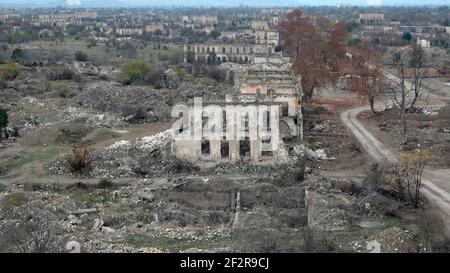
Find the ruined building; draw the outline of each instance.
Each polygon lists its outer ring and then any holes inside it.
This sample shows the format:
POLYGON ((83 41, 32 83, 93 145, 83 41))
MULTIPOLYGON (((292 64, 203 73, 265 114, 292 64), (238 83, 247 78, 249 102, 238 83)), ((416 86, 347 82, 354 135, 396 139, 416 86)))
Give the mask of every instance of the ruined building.
POLYGON ((177 158, 194 162, 228 162, 247 161, 255 163, 273 162, 285 159, 288 154, 282 140, 294 138, 302 139, 303 135, 301 104, 302 93, 298 78, 291 73, 291 63, 280 63, 280 58, 273 58, 261 63, 243 65, 235 64, 224 64, 235 73, 235 84, 232 92, 227 97, 225 102, 197 102, 191 105, 181 106, 172 113, 173 118, 179 118, 174 127, 175 135, 172 145, 172 152, 177 158))
POLYGON ((279 32, 275 30, 269 28, 268 22, 265 20, 253 20, 252 23, 252 29, 256 44, 262 44, 271 45, 275 47, 279 44, 279 32))
POLYGON ((185 59, 185 63, 191 63, 195 62, 206 63, 222 63, 226 62, 243 63, 254 63, 254 58, 260 56, 272 56, 275 52, 275 46, 271 44, 255 44, 251 45, 247 44, 221 44, 208 43, 204 44, 186 44, 184 47, 185 59))
MULTIPOLYGON (((260 57, 270 57, 273 55, 278 55, 275 50, 279 43, 279 31, 269 29, 268 21, 263 20, 252 20, 252 29, 241 32, 237 32, 223 33, 223 37, 231 37, 233 40, 237 36, 241 36, 240 43, 230 43, 213 42, 190 44, 186 43, 184 47, 185 58, 184 59, 185 63, 192 63, 196 62, 205 63, 223 63, 228 62, 241 63, 255 63, 255 58, 260 57)), ((204 29, 205 33, 209 31, 204 29)))

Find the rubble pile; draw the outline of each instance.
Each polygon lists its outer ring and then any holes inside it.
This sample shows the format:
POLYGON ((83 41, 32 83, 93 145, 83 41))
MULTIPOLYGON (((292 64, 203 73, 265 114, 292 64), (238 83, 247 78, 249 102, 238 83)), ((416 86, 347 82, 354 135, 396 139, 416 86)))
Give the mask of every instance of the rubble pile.
POLYGON ((93 152, 89 159, 90 162, 95 162, 95 164, 91 164, 90 175, 97 178, 136 177, 137 176, 151 177, 159 175, 164 176, 185 171, 189 172, 192 166, 186 162, 177 159, 172 156, 170 148, 172 137, 172 131, 168 130, 152 136, 145 137, 138 139, 133 143, 126 141, 120 141, 113 144, 105 149, 93 152))
POLYGON ((291 154, 295 156, 296 157, 301 157, 305 156, 309 159, 326 160, 332 160, 336 158, 332 157, 328 157, 324 149, 322 148, 314 151, 304 144, 300 144, 293 147, 291 154))
POLYGON ((385 229, 371 236, 363 241, 357 241, 352 243, 352 248, 358 252, 375 252, 379 251, 383 253, 411 253, 425 251, 425 249, 420 249, 415 239, 414 240, 415 235, 411 232, 407 230, 403 230, 396 226, 394 226, 385 229))
POLYGON ((84 124, 100 127, 109 127, 107 128, 123 126, 125 124, 124 119, 114 114, 100 114, 94 111, 76 107, 67 107, 62 113, 61 119, 66 123, 76 121, 80 121, 82 120, 84 124))
POLYGON ((195 97, 202 97, 204 101, 220 101, 225 99, 225 94, 230 91, 226 87, 220 86, 216 86, 206 87, 202 85, 184 82, 176 89, 149 89, 148 87, 134 86, 123 86, 117 83, 111 82, 103 82, 99 84, 95 83, 89 86, 86 91, 74 98, 75 103, 85 108, 94 109, 101 112, 109 112, 128 116, 132 111, 138 107, 143 107, 150 117, 148 121, 168 120, 173 106, 178 103, 186 104, 195 97))

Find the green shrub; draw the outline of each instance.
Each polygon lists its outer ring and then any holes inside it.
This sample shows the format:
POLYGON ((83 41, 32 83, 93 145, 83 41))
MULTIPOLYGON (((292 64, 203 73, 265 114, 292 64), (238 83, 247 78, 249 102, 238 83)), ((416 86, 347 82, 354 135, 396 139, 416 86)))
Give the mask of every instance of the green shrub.
POLYGON ((138 61, 131 61, 123 65, 121 69, 121 74, 120 78, 123 85, 129 85, 135 83, 144 79, 145 75, 149 73, 152 70, 149 64, 145 63, 147 62, 136 60, 138 61))
POLYGON ((186 77, 187 73, 187 69, 182 67, 180 67, 176 69, 176 73, 177 75, 180 79, 184 79, 186 77))
POLYGON ((20 67, 18 64, 14 63, 9 63, 5 64, 0 72, 0 77, 6 80, 13 80, 17 78, 19 76, 20 72, 20 67))
POLYGON ((23 58, 24 54, 24 50, 20 48, 15 48, 12 53, 11 59, 16 62, 20 61, 23 58))

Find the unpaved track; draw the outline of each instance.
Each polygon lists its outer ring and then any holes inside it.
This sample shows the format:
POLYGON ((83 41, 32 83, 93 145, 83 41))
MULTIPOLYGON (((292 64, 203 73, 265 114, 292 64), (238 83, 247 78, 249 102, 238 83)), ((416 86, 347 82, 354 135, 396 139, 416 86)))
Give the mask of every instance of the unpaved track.
MULTIPOLYGON (((390 150, 368 130, 364 126, 357 118, 357 117, 361 112, 369 110, 369 106, 362 106, 347 110, 341 113, 340 117, 343 123, 350 131, 373 160, 377 162, 396 162, 398 161, 394 153, 390 150)), ((424 174, 422 192, 427 198, 429 200, 442 211, 445 223, 450 223, 450 171, 446 170, 432 169, 425 169, 424 174)), ((385 107, 383 103, 376 104, 376 108, 385 107)))

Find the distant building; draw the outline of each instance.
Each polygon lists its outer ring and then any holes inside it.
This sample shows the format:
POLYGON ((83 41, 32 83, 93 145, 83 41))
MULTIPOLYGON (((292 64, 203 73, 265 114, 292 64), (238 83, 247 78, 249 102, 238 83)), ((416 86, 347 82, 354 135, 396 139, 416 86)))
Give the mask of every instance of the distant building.
POLYGON ((225 37, 229 39, 235 39, 237 34, 235 33, 237 32, 228 31, 224 31, 222 32, 221 33, 221 38, 225 38, 225 37))
POLYGON ((164 31, 164 26, 161 24, 150 24, 145 27, 145 32, 155 32, 157 30, 164 31))
POLYGON ((182 19, 183 22, 188 23, 200 24, 204 25, 211 24, 217 24, 218 22, 218 17, 216 16, 202 15, 198 15, 200 16, 183 16, 182 19))
POLYGON ((193 63, 197 62, 204 63, 212 62, 219 63, 229 62, 240 63, 253 63, 256 56, 271 56, 275 54, 274 46, 263 44, 259 45, 241 44, 220 44, 205 43, 201 44, 187 44, 184 49, 186 62, 193 63))
POLYGON ((120 28, 116 29, 116 34, 120 36, 127 36, 138 35, 142 35, 143 33, 143 29, 141 28, 120 28))
POLYGON ((74 15, 72 14, 50 14, 48 15, 39 15, 38 17, 39 23, 43 24, 52 23, 61 23, 70 22, 74 17, 74 15))
POLYGON ((13 19, 16 19, 21 17, 20 14, 8 13, 4 13, 0 14, 0 21, 3 22, 7 22, 13 19))
POLYGON ((252 23, 252 29, 256 31, 260 31, 269 30, 268 22, 264 20, 253 20, 252 23))
POLYGON ((275 46, 279 44, 279 32, 275 31, 255 31, 255 43, 258 44, 264 44, 273 45, 275 46))
POLYGON ((359 15, 359 19, 362 21, 384 21, 384 14, 382 13, 360 13, 359 15))
POLYGON ((98 13, 94 11, 81 11, 79 12, 75 12, 74 17, 76 19, 96 19, 98 15, 98 13))
POLYGON ((392 26, 378 25, 364 25, 364 30, 366 31, 375 32, 392 33, 396 31, 397 29, 397 28, 392 26))
POLYGON ((431 44, 429 40, 423 39, 417 39, 417 45, 419 45, 424 48, 430 48, 431 46, 431 44))
POLYGON ((205 26, 207 27, 203 27, 202 30, 204 32, 207 34, 209 34, 214 31, 215 28, 210 26, 205 26))
POLYGON ((278 16, 272 16, 271 19, 271 24, 275 26, 279 24, 279 20, 280 20, 278 16))

